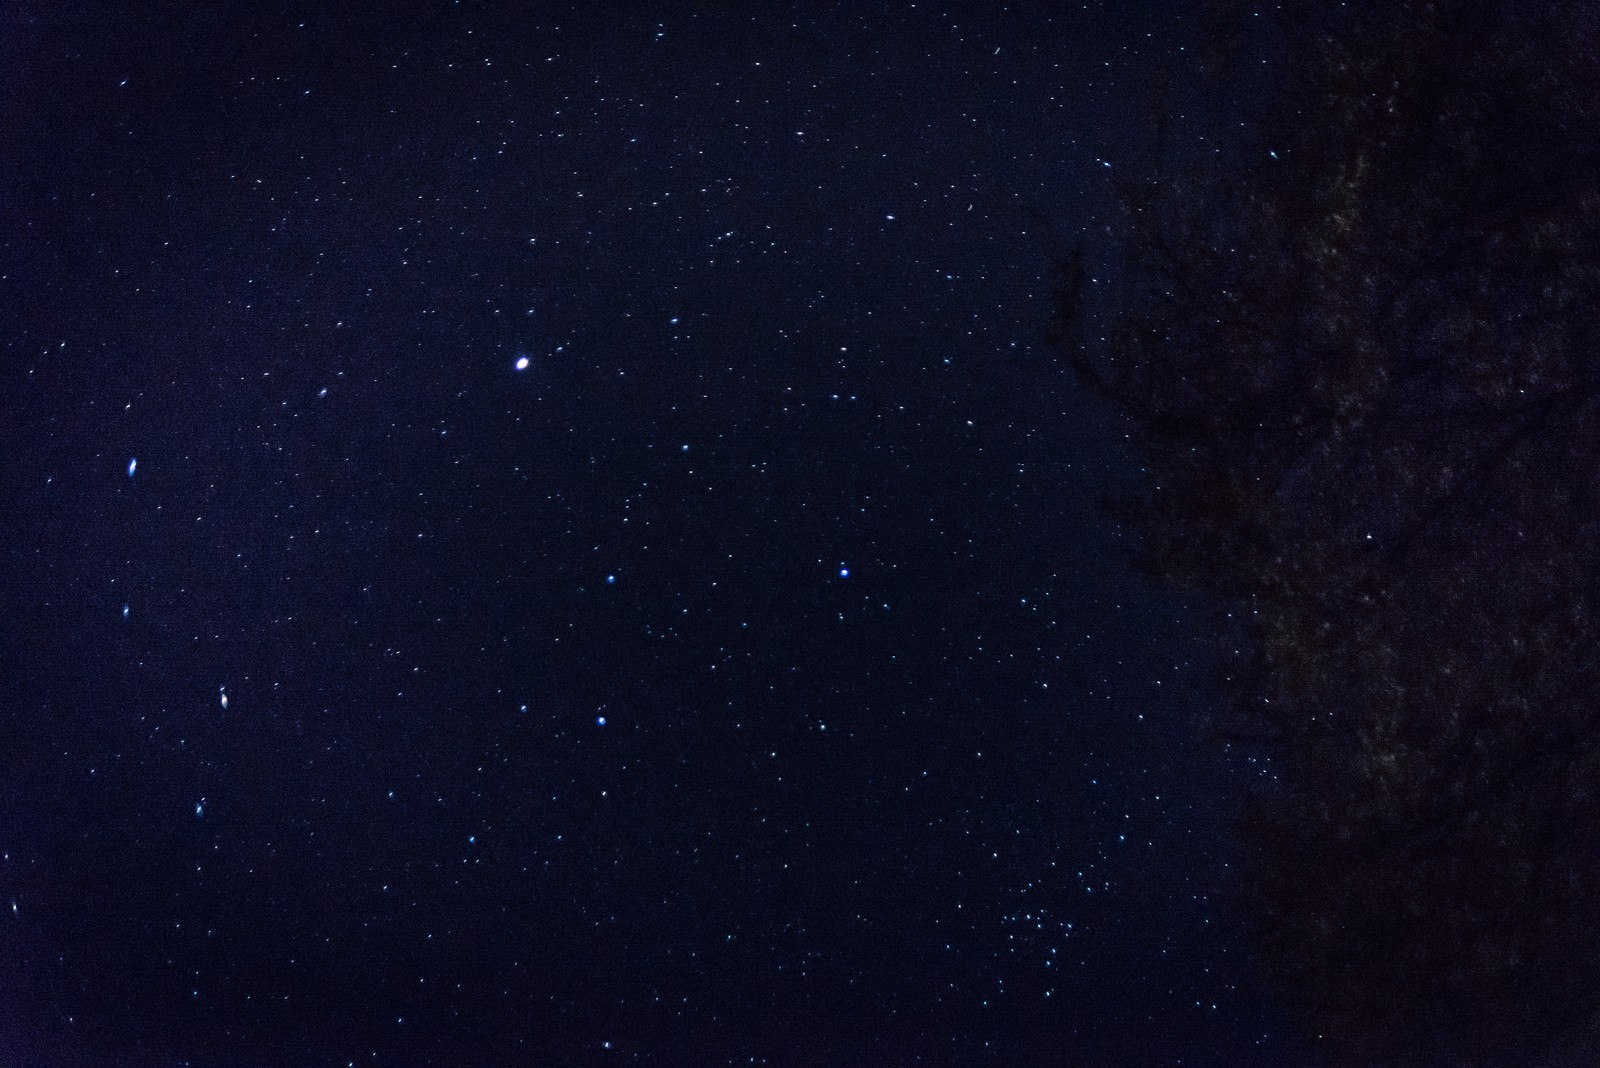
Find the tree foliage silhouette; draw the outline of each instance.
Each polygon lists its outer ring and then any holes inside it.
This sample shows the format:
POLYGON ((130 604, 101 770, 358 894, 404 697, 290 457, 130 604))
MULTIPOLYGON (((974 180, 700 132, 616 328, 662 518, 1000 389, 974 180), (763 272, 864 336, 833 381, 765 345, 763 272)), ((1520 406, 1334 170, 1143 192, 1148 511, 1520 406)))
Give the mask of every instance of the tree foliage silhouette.
POLYGON ((1248 808, 1246 888, 1262 951, 1308 1024, 1360 1064, 1532 1064, 1578 1048, 1600 1004, 1600 414, 1600 6, 1568 0, 1542 4, 1404 1, 1351 6, 1285 27, 1278 77, 1242 162, 1212 158, 1123 186, 1128 239, 1123 298, 1109 303, 1088 286, 1081 258, 1063 266, 1056 340, 1084 383, 1126 416, 1145 475, 1139 490, 1113 502, 1144 568, 1217 608, 1231 712, 1217 733, 1270 744, 1279 785, 1248 808))

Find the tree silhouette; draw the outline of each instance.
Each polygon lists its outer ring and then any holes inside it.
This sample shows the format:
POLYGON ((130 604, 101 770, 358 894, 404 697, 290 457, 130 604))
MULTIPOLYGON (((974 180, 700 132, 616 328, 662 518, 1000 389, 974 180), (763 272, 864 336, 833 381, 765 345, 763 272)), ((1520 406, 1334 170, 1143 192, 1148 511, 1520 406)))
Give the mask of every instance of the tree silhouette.
POLYGON ((1277 78, 1242 160, 1214 157, 1123 186, 1128 244, 1120 299, 1090 290, 1080 256, 1063 265, 1056 341, 1084 383, 1126 416, 1145 475, 1138 491, 1112 502, 1148 572, 1217 607, 1230 712, 1216 733, 1270 744, 1279 784, 1248 807, 1246 894, 1263 954, 1312 1029, 1358 1064, 1530 1064, 1574 1055, 1600 1009, 1600 486, 1600 6, 1566 0, 1545 4, 1406 1, 1348 7, 1284 28, 1277 78))

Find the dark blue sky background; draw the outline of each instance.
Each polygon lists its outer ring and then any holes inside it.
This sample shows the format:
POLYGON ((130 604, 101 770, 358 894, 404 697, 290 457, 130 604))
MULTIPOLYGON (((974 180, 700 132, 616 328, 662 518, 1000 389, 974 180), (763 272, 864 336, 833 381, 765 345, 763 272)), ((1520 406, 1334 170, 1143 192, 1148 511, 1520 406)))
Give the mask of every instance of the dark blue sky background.
MULTIPOLYGON (((1097 495, 1130 475, 1115 426, 1087 403, 1047 344, 1053 262, 1079 237, 1113 250, 1112 179, 1148 146, 1147 88, 1159 63, 1185 71, 1188 26, 1178 5, 660 7, 654 14, 446 4, 372 14, 285 7, 250 13, 180 3, 57 10, 27 3, 3 16, 0 255, 0 452, 6 497, 0 612, 0 975, 0 1052, 21 1064, 1286 1064, 1298 1048, 1255 983, 1226 895, 1229 813, 1260 765, 1196 745, 1192 719, 1208 706, 1206 636, 1122 566, 1097 495)), ((1176 98, 1178 151, 1206 151, 1228 132, 1228 102, 1176 98)))

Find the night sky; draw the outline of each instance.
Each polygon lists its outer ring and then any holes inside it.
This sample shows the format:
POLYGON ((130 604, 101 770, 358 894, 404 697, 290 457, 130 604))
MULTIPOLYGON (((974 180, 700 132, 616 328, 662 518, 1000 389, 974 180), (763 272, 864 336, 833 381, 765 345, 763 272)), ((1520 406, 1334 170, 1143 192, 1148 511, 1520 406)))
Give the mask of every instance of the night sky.
MULTIPOLYGON (((25 2, 0 14, 0 561, 0 1059, 9 1065, 1036 1064, 1312 1064, 1258 981, 1226 897, 1234 856, 1228 821, 1259 762, 1199 743, 1192 725, 1211 703, 1208 633, 1124 564, 1101 494, 1135 475, 1114 420, 1086 397, 1049 343, 1053 265, 1071 242, 1114 243, 1113 180, 1150 139, 1142 99, 1158 67, 1185 64, 1187 26, 1176 5, 664 5, 643 16, 604 6, 395 5, 377 14, 185 4, 67 6, 25 2)), ((1196 151, 1229 128, 1229 100, 1198 100, 1173 125, 1196 151)))

